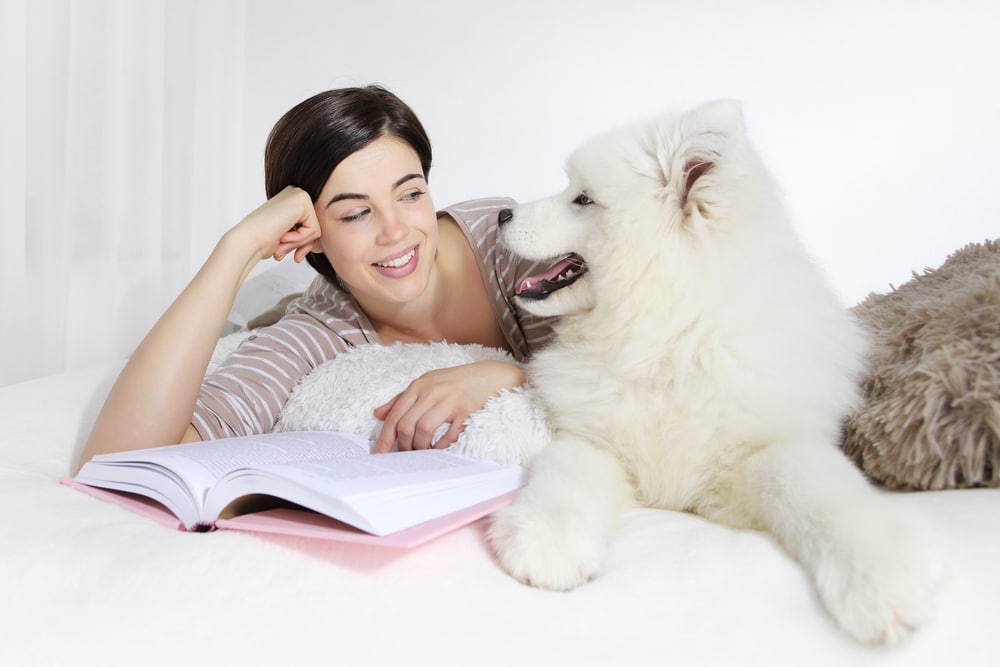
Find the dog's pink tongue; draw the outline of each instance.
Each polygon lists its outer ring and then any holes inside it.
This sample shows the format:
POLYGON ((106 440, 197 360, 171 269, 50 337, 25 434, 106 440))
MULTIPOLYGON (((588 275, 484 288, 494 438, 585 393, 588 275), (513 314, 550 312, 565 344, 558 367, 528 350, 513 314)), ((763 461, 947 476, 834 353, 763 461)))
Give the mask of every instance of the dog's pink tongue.
POLYGON ((584 265, 582 259, 574 253, 558 262, 541 274, 533 275, 522 280, 515 292, 519 295, 531 294, 538 291, 543 285, 557 283, 565 279, 566 275, 574 270, 579 271, 584 265))

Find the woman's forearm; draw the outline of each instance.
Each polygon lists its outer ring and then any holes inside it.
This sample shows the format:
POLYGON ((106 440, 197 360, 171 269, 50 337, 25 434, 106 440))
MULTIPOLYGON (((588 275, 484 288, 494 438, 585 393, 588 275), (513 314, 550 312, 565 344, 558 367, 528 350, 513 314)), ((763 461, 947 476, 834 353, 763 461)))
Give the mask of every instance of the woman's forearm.
POLYGON ((289 186, 257 208, 223 236, 201 269, 154 326, 130 358, 108 396, 91 432, 82 454, 83 462, 100 453, 167 445, 200 438, 191 425, 196 400, 209 362, 239 289, 255 265, 262 259, 269 257, 279 260, 291 254, 297 262, 317 247, 320 231, 311 199, 303 190, 289 186))
POLYGON ((196 400, 204 374, 239 289, 259 258, 255 251, 249 251, 234 232, 230 232, 222 238, 202 268, 153 327, 130 358, 110 392, 91 432, 82 455, 82 462, 100 453, 165 445, 197 438, 190 425, 196 400))

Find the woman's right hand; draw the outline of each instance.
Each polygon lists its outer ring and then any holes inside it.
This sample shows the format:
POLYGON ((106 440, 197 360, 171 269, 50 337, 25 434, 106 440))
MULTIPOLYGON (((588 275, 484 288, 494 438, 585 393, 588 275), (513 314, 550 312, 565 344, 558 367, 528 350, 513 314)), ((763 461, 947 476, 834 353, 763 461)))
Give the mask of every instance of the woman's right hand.
POLYGON ((245 217, 232 231, 248 235, 252 240, 261 260, 271 257, 278 261, 293 252, 294 261, 301 262, 309 252, 320 249, 318 242, 321 232, 313 203, 309 195, 303 189, 293 186, 288 186, 245 217))

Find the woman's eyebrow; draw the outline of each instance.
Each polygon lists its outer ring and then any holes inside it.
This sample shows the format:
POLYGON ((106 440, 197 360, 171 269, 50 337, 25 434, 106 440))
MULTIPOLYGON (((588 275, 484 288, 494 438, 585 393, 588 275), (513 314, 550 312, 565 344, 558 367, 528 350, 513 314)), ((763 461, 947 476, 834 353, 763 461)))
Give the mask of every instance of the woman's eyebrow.
POLYGON ((368 195, 361 194, 357 193, 339 193, 331 198, 326 206, 328 207, 336 202, 348 199, 358 199, 367 200, 369 199, 368 195))
MULTIPOLYGON (((337 202, 348 199, 355 199, 368 200, 369 196, 364 194, 347 192, 349 193, 340 193, 332 197, 325 207, 328 207, 337 202)), ((411 173, 406 175, 405 175, 393 183, 391 189, 395 189, 406 182, 413 179, 420 179, 424 178, 423 174, 417 173, 411 173)))
POLYGON ((423 174, 417 173, 412 173, 404 176, 399 179, 393 184, 392 189, 394 189, 406 182, 413 179, 421 179, 424 177, 423 174))

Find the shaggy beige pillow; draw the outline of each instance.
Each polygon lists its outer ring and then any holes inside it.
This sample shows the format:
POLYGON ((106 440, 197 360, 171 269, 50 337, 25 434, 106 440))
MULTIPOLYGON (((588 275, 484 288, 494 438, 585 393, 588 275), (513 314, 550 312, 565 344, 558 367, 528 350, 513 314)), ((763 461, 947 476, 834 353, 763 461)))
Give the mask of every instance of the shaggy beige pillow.
POLYGON ((868 375, 864 379, 865 404, 846 424, 844 450, 873 479, 895 489, 936 489, 1000 486, 1000 240, 968 245, 950 256, 938 270, 927 270, 889 294, 871 294, 853 309, 874 340, 868 375))

